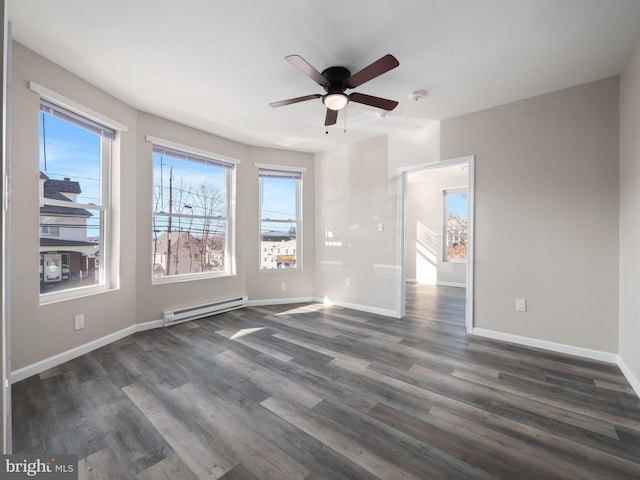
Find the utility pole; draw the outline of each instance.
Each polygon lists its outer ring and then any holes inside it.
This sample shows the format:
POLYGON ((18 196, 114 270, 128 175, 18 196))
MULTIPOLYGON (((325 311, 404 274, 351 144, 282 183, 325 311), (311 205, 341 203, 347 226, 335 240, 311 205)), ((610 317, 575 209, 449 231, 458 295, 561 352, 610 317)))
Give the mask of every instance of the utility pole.
POLYGON ((171 166, 170 172, 169 183, 169 212, 167 232, 167 252, 166 261, 167 271, 167 275, 170 275, 171 257, 171 232, 172 224, 172 182, 173 178, 172 171, 173 167, 171 166))

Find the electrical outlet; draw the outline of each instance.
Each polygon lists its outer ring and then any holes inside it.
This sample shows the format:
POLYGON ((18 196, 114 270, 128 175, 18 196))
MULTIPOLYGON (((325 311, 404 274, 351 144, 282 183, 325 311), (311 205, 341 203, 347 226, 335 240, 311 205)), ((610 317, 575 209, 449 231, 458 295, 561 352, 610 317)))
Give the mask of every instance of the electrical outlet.
POLYGON ((526 301, 525 299, 517 298, 515 300, 515 310, 519 312, 526 312, 526 301))
POLYGON ((346 277, 345 282, 345 286, 347 287, 351 287, 351 279, 350 277, 346 277))
POLYGON ((287 286, 286 283, 282 282, 281 285, 281 291, 286 291, 287 286))
POLYGON ((74 328, 75 330, 79 330, 84 328, 84 314, 80 314, 75 316, 74 321, 74 328))

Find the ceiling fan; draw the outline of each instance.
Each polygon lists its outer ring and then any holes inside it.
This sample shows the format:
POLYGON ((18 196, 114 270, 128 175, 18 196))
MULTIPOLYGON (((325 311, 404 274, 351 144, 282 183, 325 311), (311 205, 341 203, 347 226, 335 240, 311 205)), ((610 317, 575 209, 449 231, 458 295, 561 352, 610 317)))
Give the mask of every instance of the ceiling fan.
POLYGON ((347 68, 339 66, 329 67, 320 73, 311 65, 299 55, 291 55, 284 58, 287 61, 325 89, 326 95, 313 94, 270 103, 270 107, 279 107, 309 100, 321 98, 327 108, 325 120, 325 126, 335 125, 339 111, 351 101, 379 108, 384 110, 391 111, 398 105, 397 101, 382 98, 355 92, 347 95, 345 90, 355 88, 399 66, 399 61, 392 55, 388 54, 352 75, 347 68))

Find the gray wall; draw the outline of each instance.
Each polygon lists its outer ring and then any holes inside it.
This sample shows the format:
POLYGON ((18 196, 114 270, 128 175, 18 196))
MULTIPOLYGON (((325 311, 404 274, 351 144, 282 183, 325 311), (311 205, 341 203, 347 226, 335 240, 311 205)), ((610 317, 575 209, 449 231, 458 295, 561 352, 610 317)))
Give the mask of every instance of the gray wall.
POLYGON ((396 308, 395 293, 399 271, 396 258, 396 238, 397 218, 396 204, 389 199, 395 198, 396 180, 388 177, 388 142, 386 136, 372 140, 322 153, 316 154, 316 291, 318 296, 340 304, 354 305, 391 316, 396 308), (351 283, 349 287, 345 282, 348 278, 351 283))
POLYGON ((219 300, 238 295, 248 295, 250 300, 264 300, 312 297, 314 292, 314 174, 313 155, 247 146, 137 111, 19 44, 14 44, 12 111, 12 181, 13 197, 8 237, 14 258, 10 272, 11 284, 10 295, 13 306, 12 325, 12 367, 14 371, 140 323, 162 319, 164 310, 219 300), (38 257, 39 234, 38 227, 38 122, 39 96, 28 88, 29 81, 34 81, 91 109, 128 126, 128 132, 121 134, 120 144, 114 159, 114 207, 117 229, 113 232, 120 250, 114 252, 119 273, 120 287, 107 292, 43 305, 39 304, 38 257), (237 170, 236 214, 236 276, 152 285, 151 278, 152 145, 144 139, 148 134, 241 160, 237 170), (297 166, 308 169, 303 175, 303 271, 260 272, 258 258, 258 178, 255 163, 297 166), (73 331, 73 317, 80 313, 85 313, 85 329, 73 331), (280 291, 280 282, 287 282, 287 292, 280 291))
POLYGON ((639 39, 621 76, 620 91, 620 320, 619 351, 621 357, 636 379, 636 392, 640 387, 640 298, 638 291, 640 280, 640 157, 640 41, 639 39))
POLYGON ((316 246, 316 296, 340 304, 354 306, 393 317, 399 309, 399 299, 396 292, 400 276, 400 267, 398 259, 398 172, 401 167, 437 162, 440 158, 440 122, 431 122, 424 126, 402 130, 391 135, 316 154, 316 193, 315 198, 316 246), (346 285, 346 278, 351 279, 351 286, 346 285), (377 229, 382 223, 383 231, 377 229))
POLYGON ((399 273, 397 251, 397 166, 428 163, 437 151, 441 160, 476 155, 474 319, 475 327, 615 354, 618 347, 618 78, 611 78, 441 122, 439 134, 404 134, 405 143, 396 135, 316 155, 316 238, 317 295, 338 302, 372 306, 389 312, 397 308, 396 284, 399 273), (342 247, 323 246, 325 231, 338 231, 342 247), (529 304, 527 313, 515 313, 514 298, 525 298, 529 304), (377 232, 377 222, 385 223, 385 231, 377 232), (347 276, 353 277, 351 288, 344 285, 347 276))
POLYGON ((12 370, 18 369, 115 332, 136 323, 136 225, 137 219, 135 206, 137 201, 136 134, 137 113, 133 109, 19 44, 13 43, 12 94, 11 180, 12 197, 8 238, 12 255, 9 296, 12 306, 11 331, 12 370), (38 220, 39 205, 38 200, 39 96, 28 88, 29 81, 34 81, 104 115, 128 126, 129 132, 121 135, 120 146, 113 151, 121 153, 113 160, 114 178, 122 181, 114 183, 116 201, 114 206, 120 219, 120 228, 113 232, 122 248, 119 255, 120 288, 100 294, 39 306, 39 283, 34 275, 38 270, 39 231, 38 220), (85 329, 73 331, 73 317, 81 313, 85 313, 85 329))
POLYGON ((244 194, 238 199, 238 205, 242 204, 244 215, 247 220, 243 226, 243 234, 238 236, 238 240, 244 242, 244 257, 237 260, 244 262, 247 275, 247 290, 253 300, 268 299, 266 300, 309 298, 314 294, 315 286, 315 210, 314 206, 315 186, 315 166, 312 154, 254 147, 248 147, 248 160, 243 170, 244 194), (263 270, 259 268, 260 260, 259 250, 257 246, 259 239, 259 187, 258 168, 254 167, 256 163, 304 167, 302 191, 302 247, 303 255, 301 264, 302 272, 289 272, 281 270, 263 270), (286 283, 286 292, 280 289, 281 283, 286 283))
POLYGON ((475 294, 474 315, 475 327, 612 353, 618 350, 618 78, 611 78, 444 121, 441 125, 441 156, 447 158, 475 154, 475 294), (515 297, 527 299, 528 312, 519 314, 513 310, 515 297))

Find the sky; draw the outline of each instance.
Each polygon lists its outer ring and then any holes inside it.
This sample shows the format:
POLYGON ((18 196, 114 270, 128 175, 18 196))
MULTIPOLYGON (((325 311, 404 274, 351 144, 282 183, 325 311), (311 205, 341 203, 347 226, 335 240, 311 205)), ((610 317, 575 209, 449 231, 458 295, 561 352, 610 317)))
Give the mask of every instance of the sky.
POLYGON ((450 192, 447 196, 448 204, 448 211, 453 214, 463 219, 468 220, 468 194, 451 194, 450 192))
MULTIPOLYGON (((67 177, 74 181, 79 182, 81 192, 76 198, 77 203, 92 204, 100 204, 100 137, 94 133, 47 114, 40 112, 39 117, 40 124, 39 153, 39 170, 53 180, 62 180, 67 177)), ((101 213, 97 210, 89 210, 92 216, 86 220, 87 237, 94 238, 100 236, 99 219, 101 213)))
POLYGON ((296 193, 295 180, 290 179, 268 178, 262 178, 262 185, 261 214, 262 218, 276 219, 280 220, 285 219, 295 219, 296 213, 296 193))
POLYGON ((154 191, 153 207, 154 211, 169 212, 170 176, 174 177, 171 183, 172 212, 199 215, 211 214, 225 216, 223 200, 226 194, 225 168, 173 157, 153 152, 153 161, 154 191), (218 199, 217 207, 213 213, 211 209, 214 199, 218 199))
MULTIPOLYGON (((261 219, 282 220, 296 220, 296 180, 292 179, 287 179, 264 177, 262 179, 261 200, 261 219)), ((263 233, 276 231, 281 232, 288 232, 293 225, 295 228, 295 222, 264 222, 263 220, 261 227, 263 233)))
POLYGON ((40 171, 47 175, 50 179, 61 180, 66 177, 79 182, 82 192, 77 198, 78 203, 99 204, 100 143, 100 137, 96 134, 44 113, 40 111, 40 146, 39 157, 40 171))

